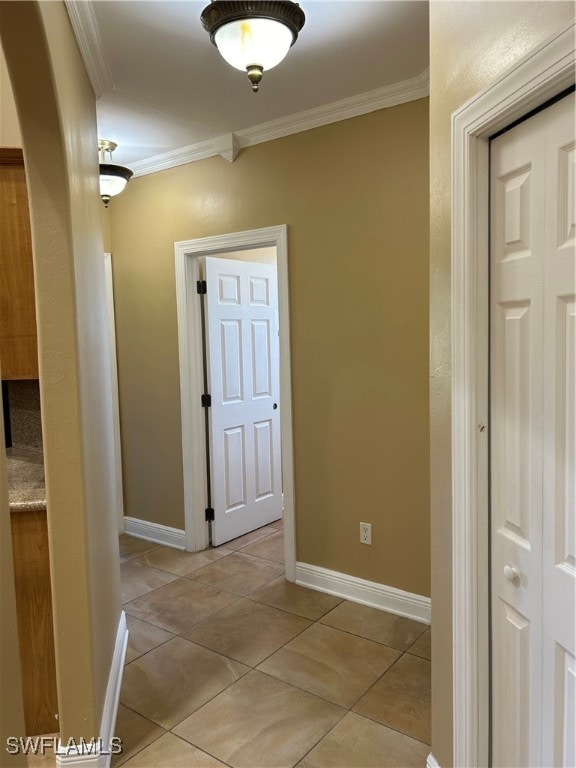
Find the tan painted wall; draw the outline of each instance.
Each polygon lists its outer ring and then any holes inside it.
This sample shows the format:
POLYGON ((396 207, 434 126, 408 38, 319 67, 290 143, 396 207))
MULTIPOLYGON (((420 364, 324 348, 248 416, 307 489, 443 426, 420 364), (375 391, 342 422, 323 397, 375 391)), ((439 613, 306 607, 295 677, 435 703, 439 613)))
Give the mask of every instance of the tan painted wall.
POLYGON ((23 139, 31 209, 39 347, 42 411, 60 724, 62 738, 98 735, 120 610, 117 523, 112 511, 114 497, 108 343, 101 330, 107 328, 105 308, 103 250, 97 182, 97 142, 94 98, 75 43, 63 2, 1 3, 2 41, 16 100, 23 139))
POLYGON ((232 165, 219 157, 135 179, 110 205, 115 288, 126 515, 183 528, 182 463, 173 243, 177 241, 281 224, 288 224, 297 532, 297 556, 300 560, 425 595, 429 595, 428 372, 428 101, 424 99, 243 150, 232 165), (359 544, 359 521, 373 522, 373 547, 359 544))
POLYGON ((103 203, 100 208, 100 218, 103 240, 103 245, 105 253, 110 253, 111 251, 110 225, 109 210, 105 208, 103 203))
POLYGON ((22 147, 22 142, 13 93, 2 48, 0 46, 0 146, 5 147, 22 147))
POLYGON ((450 328, 451 213, 450 114, 475 94, 496 81, 499 75, 540 43, 574 20, 574 4, 567 2, 452 2, 432 2, 430 12, 430 125, 431 233, 430 333, 431 355, 430 372, 432 561, 432 597, 434 634, 432 668, 433 679, 432 732, 432 750, 440 765, 446 768, 452 764, 451 577, 451 461, 450 438, 451 385, 450 328))

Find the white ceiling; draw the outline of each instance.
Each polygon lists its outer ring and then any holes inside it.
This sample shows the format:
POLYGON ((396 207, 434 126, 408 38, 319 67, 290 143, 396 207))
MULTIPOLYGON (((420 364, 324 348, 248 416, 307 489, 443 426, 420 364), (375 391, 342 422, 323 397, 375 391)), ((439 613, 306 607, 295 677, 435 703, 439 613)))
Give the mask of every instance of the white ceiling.
POLYGON ((428 67, 428 2, 417 0, 300 0, 307 22, 287 57, 277 68, 265 73, 259 93, 253 94, 247 77, 224 62, 200 24, 200 13, 207 3, 190 0, 83 0, 67 3, 77 37, 80 29, 74 22, 74 6, 83 14, 81 49, 93 83, 101 76, 96 86, 99 137, 115 141, 119 146, 113 161, 128 164, 257 125, 417 77, 428 67))

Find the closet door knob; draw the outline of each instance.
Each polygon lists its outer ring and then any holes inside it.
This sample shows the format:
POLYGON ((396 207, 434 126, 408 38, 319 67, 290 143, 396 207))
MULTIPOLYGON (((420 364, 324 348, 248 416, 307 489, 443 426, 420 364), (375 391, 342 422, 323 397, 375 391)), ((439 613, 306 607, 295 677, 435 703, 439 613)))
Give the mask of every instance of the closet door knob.
POLYGON ((516 567, 508 566, 510 565, 505 565, 503 571, 504 578, 508 581, 518 586, 520 582, 520 575, 516 567))

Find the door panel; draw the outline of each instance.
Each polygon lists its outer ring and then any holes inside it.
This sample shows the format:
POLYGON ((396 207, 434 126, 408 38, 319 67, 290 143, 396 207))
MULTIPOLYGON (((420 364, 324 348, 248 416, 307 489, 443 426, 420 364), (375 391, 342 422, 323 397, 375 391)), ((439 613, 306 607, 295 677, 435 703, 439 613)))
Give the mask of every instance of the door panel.
POLYGON ((567 765, 574 748, 573 721, 567 720, 574 708, 574 577, 574 392, 575 388, 574 327, 574 96, 566 98, 505 133, 491 143, 491 415, 492 688, 493 766, 567 765))
POLYGON ((222 357, 219 368, 222 378, 222 401, 228 403, 243 402, 243 373, 241 364, 242 356, 241 327, 240 321, 234 320, 223 320, 220 325, 221 335, 221 345, 220 349, 222 357))
POLYGON ((498 697, 503 701, 518 701, 518 706, 501 709, 500 716, 494 720, 493 745, 494 754, 499 756, 500 765, 507 766, 528 765, 528 746, 525 736, 530 730, 530 705, 531 625, 529 620, 502 599, 499 599, 494 609, 495 630, 501 640, 501 652, 496 659, 495 676, 498 680, 498 697), (508 663, 508 659, 514 659, 515 663, 508 663))
POLYGON ((273 473, 273 426, 270 420, 254 424, 255 463, 256 483, 255 495, 257 499, 262 499, 273 494, 274 490, 273 473))
POLYGON ((543 386, 544 441, 543 492, 543 765, 574 766, 574 717, 568 722, 567 717, 574 712, 574 680, 575 630, 574 607, 576 601, 574 547, 575 491, 574 479, 575 465, 575 340, 574 316, 576 280, 574 209, 575 196, 574 158, 574 116, 570 104, 572 97, 557 104, 549 120, 547 145, 546 252, 544 271, 544 338, 543 363, 546 373, 543 386))
POLYGON ((270 324, 270 320, 258 320, 251 323, 252 360, 253 362, 253 398, 271 396, 271 367, 270 324))
POLYGON ((244 428, 241 426, 223 430, 224 448, 224 485, 226 492, 225 512, 227 513, 244 506, 247 498, 245 468, 245 451, 244 428))
POLYGON ((492 681, 493 765, 505 767, 532 765, 532 755, 540 753, 541 683, 541 525, 542 485, 541 406, 542 370, 538 358, 542 344, 542 297, 541 278, 543 251, 544 196, 545 162, 538 154, 538 139, 523 125, 492 142, 491 163, 491 410, 491 472, 493 659, 492 681))
POLYGON ((557 520, 556 553, 557 563, 571 569, 576 568, 576 550, 575 507, 574 500, 576 496, 575 477, 576 458, 575 451, 576 396, 575 363, 576 337, 576 305, 574 300, 562 297, 558 298, 559 347, 558 374, 558 414, 557 419, 558 439, 557 443, 558 457, 558 479, 557 520))
POLYGON ((557 643, 555 656, 556 666, 554 680, 555 691, 556 695, 554 705, 555 711, 553 740, 554 765, 571 768, 576 764, 576 730, 575 726, 576 720, 576 675, 575 656, 557 643))
POLYGON ((208 378, 212 404, 209 414, 210 435, 212 504, 214 509, 213 544, 218 545, 280 518, 282 514, 279 390, 279 359, 276 269, 274 265, 208 257, 205 261, 206 293, 206 337, 208 378))
POLYGON ((530 449, 531 414, 530 381, 531 323, 532 315, 529 301, 512 303, 500 302, 497 311, 495 334, 500 342, 501 356, 497 369, 499 376, 495 382, 500 396, 502 409, 507 415, 498 431, 501 442, 501 462, 496 469, 495 480, 499 487, 503 503, 495 508, 495 516, 502 533, 508 532, 517 537, 526 546, 530 547, 531 525, 531 498, 530 467, 532 456, 530 449))

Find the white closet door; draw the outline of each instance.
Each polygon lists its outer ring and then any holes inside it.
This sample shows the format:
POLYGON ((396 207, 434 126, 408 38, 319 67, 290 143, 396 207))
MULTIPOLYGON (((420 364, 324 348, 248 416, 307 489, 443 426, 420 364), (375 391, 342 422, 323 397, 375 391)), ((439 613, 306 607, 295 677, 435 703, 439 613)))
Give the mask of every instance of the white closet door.
POLYGON ((574 100, 573 95, 551 108, 547 128, 547 167, 544 295, 543 404, 543 710, 543 746, 542 765, 559 766, 576 766, 575 656, 576 548, 575 512, 576 502, 575 475, 575 398, 576 394, 575 363, 576 337, 575 329, 576 219, 575 181, 574 100))
POLYGON ((553 105, 494 140, 491 145, 491 483, 492 607, 492 725, 494 766, 569 765, 575 723, 568 724, 574 693, 574 272, 574 96, 553 105))

